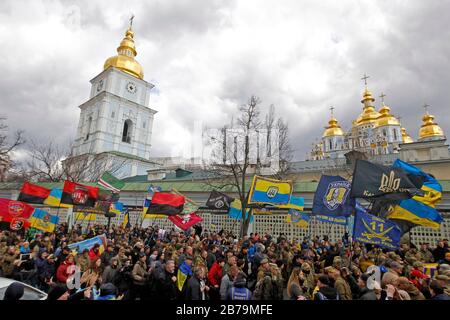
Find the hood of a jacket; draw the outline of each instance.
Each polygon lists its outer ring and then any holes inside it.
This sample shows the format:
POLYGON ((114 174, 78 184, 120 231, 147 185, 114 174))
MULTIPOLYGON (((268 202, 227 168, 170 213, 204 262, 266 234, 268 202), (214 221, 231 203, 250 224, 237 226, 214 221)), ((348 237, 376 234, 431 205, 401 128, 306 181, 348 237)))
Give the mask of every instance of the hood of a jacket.
POLYGON ((335 300, 337 296, 337 290, 331 287, 323 287, 318 291, 321 292, 327 299, 331 300, 335 300))

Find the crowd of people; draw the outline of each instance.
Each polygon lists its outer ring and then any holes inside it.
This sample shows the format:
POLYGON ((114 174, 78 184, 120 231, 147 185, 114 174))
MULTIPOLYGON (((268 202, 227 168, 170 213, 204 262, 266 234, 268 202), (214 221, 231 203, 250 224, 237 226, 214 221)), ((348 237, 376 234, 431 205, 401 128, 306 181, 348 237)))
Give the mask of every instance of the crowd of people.
MULTIPOLYGON (((326 237, 306 238, 302 240, 288 239, 282 234, 275 237, 269 235, 251 234, 241 239, 226 231, 214 232, 204 229, 198 225, 184 233, 171 229, 163 232, 156 226, 146 228, 114 226, 92 225, 85 231, 79 224, 70 231, 65 223, 59 225, 53 233, 22 234, 8 230, 0 232, 0 276, 27 283, 47 293, 48 300, 211 300, 375 300, 450 300, 450 251, 447 239, 443 239, 431 248, 429 243, 411 244, 402 244, 398 250, 392 251, 371 245, 349 242, 347 233, 338 241, 332 242, 326 237), (68 245, 105 233, 107 240, 104 248, 98 244, 81 252, 73 252, 68 245), (429 263, 438 264, 430 276, 424 273, 423 265, 429 263), (79 271, 79 284, 74 278, 79 271), (378 275, 374 270, 372 266, 378 266, 378 275)), ((4 296, 5 300, 20 299, 22 290, 18 281, 7 288, 4 296)))

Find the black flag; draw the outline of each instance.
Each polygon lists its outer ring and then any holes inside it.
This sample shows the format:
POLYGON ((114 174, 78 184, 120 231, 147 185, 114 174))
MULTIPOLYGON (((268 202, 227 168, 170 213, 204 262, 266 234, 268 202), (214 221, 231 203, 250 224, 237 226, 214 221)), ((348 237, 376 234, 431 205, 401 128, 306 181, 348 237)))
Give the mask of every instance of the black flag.
POLYGON ((378 200, 393 201, 411 198, 412 196, 421 194, 420 186, 417 185, 417 181, 412 182, 404 170, 400 168, 393 167, 389 167, 377 164, 364 160, 358 160, 355 167, 350 196, 356 198, 363 198, 369 200, 378 200))
POLYGON ((206 205, 209 209, 218 210, 229 210, 231 202, 235 199, 215 190, 213 190, 210 195, 206 203, 206 205))

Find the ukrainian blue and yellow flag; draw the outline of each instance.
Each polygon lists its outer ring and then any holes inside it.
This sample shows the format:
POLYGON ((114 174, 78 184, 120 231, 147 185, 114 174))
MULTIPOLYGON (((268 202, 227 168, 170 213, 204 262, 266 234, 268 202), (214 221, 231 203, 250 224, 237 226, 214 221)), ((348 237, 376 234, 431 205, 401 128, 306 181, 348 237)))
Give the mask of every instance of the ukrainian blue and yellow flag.
POLYGON ((301 228, 308 228, 310 219, 311 219, 309 215, 308 215, 302 211, 299 211, 294 209, 290 209, 288 213, 288 215, 286 215, 286 220, 284 220, 288 223, 291 223, 301 228))
POLYGON ((111 213, 115 213, 117 215, 122 214, 124 210, 124 206, 122 202, 114 202, 113 204, 112 202, 109 210, 111 213))
POLYGON ((441 214, 435 209, 436 204, 442 200, 442 187, 434 177, 424 172, 418 168, 412 165, 397 159, 394 163, 393 167, 398 167, 404 169, 408 175, 412 176, 417 179, 421 179, 423 183, 421 190, 425 192, 423 196, 414 196, 413 198, 400 201, 400 203, 392 208, 390 212, 387 214, 387 218, 391 219, 395 219, 408 221, 414 224, 437 229, 443 221, 441 214))
POLYGON ((129 217, 129 211, 125 211, 127 212, 125 213, 122 225, 125 228, 131 228, 131 225, 129 217))
POLYGON ((59 221, 59 217, 54 215, 51 215, 47 212, 43 210, 36 208, 33 213, 29 220, 31 224, 30 227, 47 232, 53 232, 55 228, 59 221))
POLYGON ((96 219, 96 214, 90 213, 76 212, 75 220, 78 221, 95 221, 96 219))
POLYGON ((293 189, 292 181, 284 181, 260 177, 255 175, 251 186, 248 200, 248 204, 259 204, 263 203, 275 205, 285 205, 289 204, 289 203, 293 189))
POLYGON ((278 205, 279 208, 285 208, 292 209, 300 211, 303 211, 304 209, 304 198, 300 197, 292 196, 291 195, 289 203, 285 205, 278 205))
POLYGON ((409 199, 405 200, 402 200, 399 205, 397 205, 387 214, 387 218, 390 219, 406 220, 417 225, 438 229, 443 221, 443 219, 439 212, 435 209, 420 202, 413 199, 409 199))
POLYGON ((435 208, 436 204, 442 200, 442 187, 438 181, 433 176, 422 171, 421 169, 414 166, 398 159, 394 162, 393 167, 398 167, 404 169, 408 174, 419 178, 424 181, 421 190, 424 191, 424 196, 414 196, 412 199, 416 200, 434 208, 435 208))
MULTIPOLYGON (((238 220, 238 221, 242 219, 243 216, 242 211, 242 204, 240 200, 239 199, 235 199, 230 205, 229 213, 228 215, 231 219, 238 220)), ((249 211, 251 210, 247 209, 246 210, 246 217, 248 217, 249 211)), ((251 223, 254 219, 253 214, 250 219, 250 221, 251 223)))
POLYGON ((62 191, 62 189, 55 188, 53 189, 52 189, 49 196, 44 200, 44 204, 51 206, 59 207, 64 208, 70 208, 74 206, 70 204, 61 203, 62 191))

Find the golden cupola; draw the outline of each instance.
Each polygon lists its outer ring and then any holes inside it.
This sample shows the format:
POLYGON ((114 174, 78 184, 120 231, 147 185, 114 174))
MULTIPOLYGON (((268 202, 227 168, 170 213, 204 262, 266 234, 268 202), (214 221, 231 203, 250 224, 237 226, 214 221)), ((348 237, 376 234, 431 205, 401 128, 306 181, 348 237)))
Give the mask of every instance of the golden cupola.
POLYGON ((435 122, 434 121, 434 116, 430 114, 429 114, 427 110, 426 112, 422 119, 423 123, 419 131, 419 141, 434 138, 442 138, 444 137, 444 133, 440 126, 435 122))
POLYGON ((341 128, 338 123, 337 119, 331 113, 331 117, 328 123, 329 124, 328 127, 326 127, 322 137, 342 136, 345 134, 341 128))
POLYGON ((376 122, 375 123, 375 127, 388 126, 390 125, 395 126, 400 126, 400 124, 399 120, 395 118, 391 113, 390 115, 390 108, 384 104, 384 101, 379 111, 380 115, 376 122))
POLYGON ((415 141, 409 136, 409 135, 404 127, 402 127, 401 130, 402 139, 402 143, 411 143, 415 141))
POLYGON ((104 70, 113 67, 125 72, 131 75, 140 79, 143 79, 144 76, 143 69, 139 63, 135 59, 137 54, 134 41, 134 32, 130 25, 125 34, 125 36, 117 49, 118 55, 111 57, 107 59, 104 65, 104 70))
POLYGON ((354 126, 357 126, 370 123, 374 123, 380 117, 380 113, 377 112, 372 104, 375 100, 372 95, 372 93, 368 90, 367 86, 363 94, 363 98, 360 102, 364 104, 363 111, 355 121, 353 122, 354 126))

